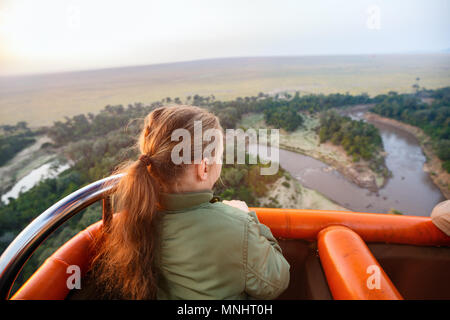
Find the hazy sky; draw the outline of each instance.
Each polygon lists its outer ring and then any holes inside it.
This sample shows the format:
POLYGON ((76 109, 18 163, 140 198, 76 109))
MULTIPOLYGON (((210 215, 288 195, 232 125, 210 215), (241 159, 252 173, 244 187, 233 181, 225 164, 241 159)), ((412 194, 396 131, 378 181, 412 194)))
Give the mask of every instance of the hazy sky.
POLYGON ((48 72, 158 63, 221 57, 283 55, 436 52, 450 48, 450 1, 446 0, 285 0, 125 0, 0 0, 0 75, 48 72))

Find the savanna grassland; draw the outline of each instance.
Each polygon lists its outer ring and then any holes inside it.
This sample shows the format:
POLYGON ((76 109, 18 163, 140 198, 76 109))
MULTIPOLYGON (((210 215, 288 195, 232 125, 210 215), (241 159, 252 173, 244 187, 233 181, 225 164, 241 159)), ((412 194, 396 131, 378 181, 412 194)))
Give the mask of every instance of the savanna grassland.
POLYGON ((55 121, 83 113, 98 113, 105 105, 132 104, 137 101, 146 103, 163 99, 167 97, 178 97, 184 101, 189 97, 197 94, 203 96, 214 95, 216 99, 231 100, 237 97, 254 96, 261 92, 272 94, 280 92, 323 93, 346 93, 355 94, 366 93, 371 96, 392 91, 408 93, 413 91, 412 85, 418 77, 420 86, 429 89, 450 85, 450 54, 434 54, 432 55, 377 55, 278 57, 238 58, 217 59, 144 66, 27 76, 7 77, 0 78, 0 124, 14 124, 20 121, 25 121, 32 127, 51 124, 55 121))

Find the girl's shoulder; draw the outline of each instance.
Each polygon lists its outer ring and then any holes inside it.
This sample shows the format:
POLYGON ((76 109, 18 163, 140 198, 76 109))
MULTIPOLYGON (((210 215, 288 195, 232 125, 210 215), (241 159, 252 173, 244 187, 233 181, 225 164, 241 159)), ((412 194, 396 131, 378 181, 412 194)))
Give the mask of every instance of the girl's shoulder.
POLYGON ((221 202, 218 201, 213 203, 206 203, 184 210, 165 212, 163 220, 167 225, 180 224, 193 225, 191 224, 229 226, 233 225, 241 227, 252 220, 248 213, 239 209, 232 207, 221 202))
POLYGON ((241 222, 245 222, 250 221, 251 217, 249 216, 247 212, 228 205, 221 202, 214 202, 216 203, 211 203, 208 207, 212 208, 211 212, 217 215, 224 216, 224 217, 238 220, 241 222))

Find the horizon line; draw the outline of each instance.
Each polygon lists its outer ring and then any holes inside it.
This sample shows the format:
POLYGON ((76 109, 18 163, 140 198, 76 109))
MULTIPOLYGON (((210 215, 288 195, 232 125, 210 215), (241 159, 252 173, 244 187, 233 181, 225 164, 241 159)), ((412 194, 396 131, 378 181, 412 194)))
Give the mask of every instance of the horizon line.
POLYGON ((173 65, 178 64, 202 62, 220 60, 254 59, 269 58, 286 58, 309 57, 328 57, 351 56, 389 56, 412 55, 443 55, 450 54, 450 50, 448 49, 438 51, 420 51, 373 53, 346 53, 324 54, 302 54, 298 55, 292 54, 283 55, 239 56, 234 56, 218 57, 184 60, 166 62, 131 65, 121 65, 106 67, 83 69, 70 69, 57 71, 43 72, 33 72, 27 73, 27 72, 12 74, 0 75, 0 79, 28 77, 38 76, 55 75, 73 73, 79 73, 101 71, 113 70, 131 68, 138 68, 156 66, 173 65))

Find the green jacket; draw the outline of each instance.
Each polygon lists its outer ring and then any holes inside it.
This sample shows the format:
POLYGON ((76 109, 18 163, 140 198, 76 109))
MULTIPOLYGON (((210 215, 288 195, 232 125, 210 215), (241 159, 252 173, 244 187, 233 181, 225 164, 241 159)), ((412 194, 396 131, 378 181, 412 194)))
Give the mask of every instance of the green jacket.
POLYGON ((157 261, 159 261, 158 299, 275 299, 288 287, 290 276, 289 272, 290 266, 283 256, 280 247, 269 228, 259 222, 254 212, 248 213, 219 202, 210 203, 214 195, 209 191, 179 194, 162 193, 161 204, 165 209, 161 223, 160 246, 157 252, 157 261))

